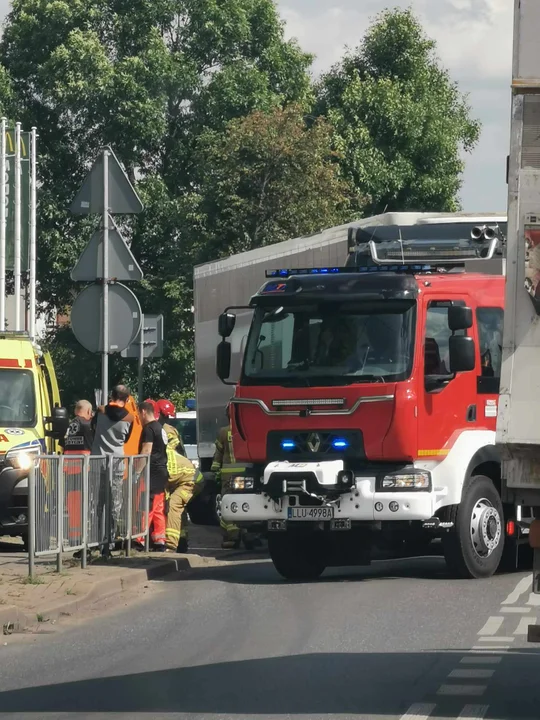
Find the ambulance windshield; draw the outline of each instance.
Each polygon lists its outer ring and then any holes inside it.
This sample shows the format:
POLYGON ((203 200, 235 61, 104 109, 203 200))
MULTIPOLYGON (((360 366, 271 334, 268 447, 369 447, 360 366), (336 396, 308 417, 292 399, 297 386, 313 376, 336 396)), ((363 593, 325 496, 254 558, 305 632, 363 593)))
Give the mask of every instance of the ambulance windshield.
POLYGON ((286 306, 277 308, 258 307, 255 313, 244 359, 244 380, 248 382, 292 385, 332 385, 371 382, 389 382, 407 379, 411 373, 413 357, 415 314, 415 303, 408 301, 384 301, 352 303, 322 303, 309 307, 286 306))
POLYGON ((35 398, 34 379, 31 372, 23 370, 15 370, 1 369, 0 374, 0 426, 9 427, 32 427, 35 423, 36 405, 35 398))

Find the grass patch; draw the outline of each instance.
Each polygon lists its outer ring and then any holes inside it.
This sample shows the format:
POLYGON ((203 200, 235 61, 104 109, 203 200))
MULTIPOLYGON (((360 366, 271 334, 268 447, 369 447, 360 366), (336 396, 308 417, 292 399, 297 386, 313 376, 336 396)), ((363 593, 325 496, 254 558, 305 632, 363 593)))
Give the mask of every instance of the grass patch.
POLYGON ((76 595, 76 592, 71 588, 70 588, 66 590, 66 595, 70 595, 72 596, 76 595))
POLYGON ((36 616, 38 624, 39 623, 43 623, 44 621, 44 616, 40 613, 39 612, 36 616))
POLYGON ((32 577, 28 576, 21 578, 20 582, 23 584, 35 585, 39 585, 44 583, 43 579, 39 576, 32 577))

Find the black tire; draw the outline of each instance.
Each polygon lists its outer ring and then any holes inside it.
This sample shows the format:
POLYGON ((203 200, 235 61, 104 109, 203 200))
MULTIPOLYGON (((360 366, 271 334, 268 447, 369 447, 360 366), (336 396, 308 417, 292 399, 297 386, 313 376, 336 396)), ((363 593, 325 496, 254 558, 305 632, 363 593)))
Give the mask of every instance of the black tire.
POLYGON ((504 550, 505 535, 503 505, 499 494, 490 478, 478 474, 468 479, 463 487, 462 500, 454 514, 455 526, 443 536, 443 547, 445 559, 450 572, 457 577, 469 579, 478 579, 491 577, 498 570, 504 550))
POLYGON ((268 540, 269 553, 275 568, 281 576, 287 580, 295 580, 304 581, 317 579, 324 571, 326 567, 325 550, 322 534, 316 533, 268 533, 268 540))

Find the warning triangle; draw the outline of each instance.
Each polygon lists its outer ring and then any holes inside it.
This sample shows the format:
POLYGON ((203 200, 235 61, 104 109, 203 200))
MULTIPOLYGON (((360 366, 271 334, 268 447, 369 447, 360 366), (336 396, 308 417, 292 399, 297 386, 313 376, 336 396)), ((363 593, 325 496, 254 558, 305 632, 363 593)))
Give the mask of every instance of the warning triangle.
MULTIPOLYGON (((143 210, 143 205, 140 199, 111 148, 107 147, 103 149, 108 152, 108 211, 112 214, 137 214, 143 210)), ((103 151, 96 160, 71 206, 70 211, 74 214, 99 214, 104 212, 104 188, 103 151)))
MULTIPOLYGON (((141 281, 143 276, 141 269, 111 216, 109 216, 109 279, 115 279, 119 281, 141 281)), ((97 279, 103 279, 103 228, 101 227, 95 231, 71 273, 72 280, 79 282, 92 282, 97 279)))

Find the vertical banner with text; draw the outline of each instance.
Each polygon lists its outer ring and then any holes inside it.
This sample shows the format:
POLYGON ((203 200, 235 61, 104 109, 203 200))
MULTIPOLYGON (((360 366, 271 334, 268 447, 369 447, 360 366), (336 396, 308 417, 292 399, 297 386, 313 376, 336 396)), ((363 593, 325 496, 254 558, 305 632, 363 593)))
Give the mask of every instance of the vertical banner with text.
MULTIPOLYGON (((27 132, 21 132, 21 246, 21 272, 28 271, 29 267, 30 208, 30 188, 31 178, 30 169, 31 147, 31 134, 27 132)), ((7 129, 6 134, 6 262, 6 270, 14 270, 15 219, 15 129, 7 129)))

